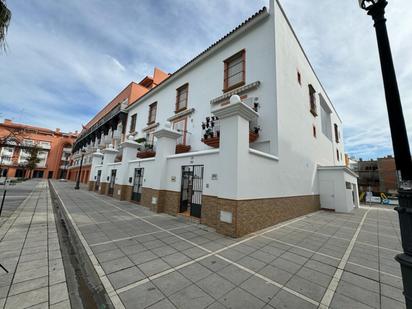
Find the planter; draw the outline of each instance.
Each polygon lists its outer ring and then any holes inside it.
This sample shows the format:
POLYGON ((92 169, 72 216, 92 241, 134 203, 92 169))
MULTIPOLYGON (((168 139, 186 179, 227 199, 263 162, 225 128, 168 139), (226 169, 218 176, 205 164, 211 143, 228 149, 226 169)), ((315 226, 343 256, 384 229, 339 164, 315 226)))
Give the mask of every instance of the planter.
POLYGON ((146 150, 138 152, 136 156, 141 159, 155 157, 156 153, 155 151, 151 150, 146 150))
POLYGON ((259 133, 254 133, 256 132, 249 131, 249 142, 251 143, 255 142, 258 138, 259 137, 259 133))
POLYGON ((177 146, 176 144, 176 149, 175 153, 177 154, 189 152, 191 150, 191 146, 189 145, 178 144, 177 146))
POLYGON ((218 137, 214 137, 210 138, 202 139, 202 142, 210 147, 215 148, 219 148, 219 144, 220 138, 218 137))
MULTIPOLYGON (((219 148, 220 142, 220 136, 215 136, 215 137, 203 139, 201 140, 202 142, 210 147, 215 148, 219 148)), ((249 142, 252 143, 256 141, 258 139, 259 135, 260 134, 250 131, 249 132, 249 142)))

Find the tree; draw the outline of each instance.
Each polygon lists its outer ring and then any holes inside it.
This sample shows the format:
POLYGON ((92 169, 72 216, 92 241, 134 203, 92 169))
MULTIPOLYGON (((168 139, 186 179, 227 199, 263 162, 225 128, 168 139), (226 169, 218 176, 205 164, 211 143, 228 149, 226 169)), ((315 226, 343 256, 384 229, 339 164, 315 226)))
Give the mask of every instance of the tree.
POLYGON ((5 39, 8 28, 10 23, 11 17, 11 12, 7 7, 5 1, 6 0, 0 0, 0 46, 4 51, 6 48, 5 39))
POLYGON ((35 145, 29 148, 28 147, 29 157, 27 160, 26 167, 29 171, 29 178, 33 177, 32 176, 33 170, 37 167, 37 163, 41 162, 40 161, 40 159, 38 157, 38 153, 40 148, 36 145, 35 145))

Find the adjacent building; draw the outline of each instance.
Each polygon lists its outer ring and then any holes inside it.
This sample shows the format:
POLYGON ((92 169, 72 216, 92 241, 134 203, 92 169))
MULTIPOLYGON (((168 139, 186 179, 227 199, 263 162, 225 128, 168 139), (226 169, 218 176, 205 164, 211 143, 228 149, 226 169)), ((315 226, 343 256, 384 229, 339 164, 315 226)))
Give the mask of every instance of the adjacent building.
POLYGON ((83 161, 80 179, 81 183, 87 183, 89 179, 91 164, 91 154, 99 148, 102 149, 108 145, 113 143, 117 147, 124 140, 125 136, 124 132, 127 118, 126 108, 147 92, 155 87, 170 75, 155 67, 153 76, 146 76, 143 80, 138 83, 132 82, 126 87, 94 117, 85 125, 75 143, 73 150, 73 155, 71 158, 71 163, 69 168, 68 179, 75 181, 79 177, 80 165, 83 154, 83 161))
POLYGON ((0 177, 17 178, 52 178, 57 179, 62 178, 66 178, 69 165, 69 160, 72 150, 72 146, 77 136, 77 133, 63 133, 60 129, 52 130, 23 124, 15 123, 6 118, 3 123, 0 123, 0 177), (38 157, 33 168, 28 168, 28 159, 34 155, 38 157), (36 146, 37 152, 30 151, 36 146))
POLYGON ((278 1, 271 1, 270 9, 264 8, 245 21, 136 100, 128 103, 122 111, 127 119, 120 129, 114 125, 87 138, 79 139, 75 146, 76 154, 80 156, 80 149, 96 149, 91 158, 89 189, 122 200, 134 201, 155 211, 181 216, 190 216, 226 235, 238 237, 280 222, 324 208, 348 213, 358 205, 357 175, 345 166, 342 122, 302 48, 278 1))
POLYGON ((397 190, 397 177, 395 161, 393 156, 388 156, 383 158, 379 158, 375 160, 359 160, 357 166, 354 170, 359 176, 359 180, 358 180, 360 192, 366 192, 370 191, 376 194, 383 193, 396 194, 397 190))

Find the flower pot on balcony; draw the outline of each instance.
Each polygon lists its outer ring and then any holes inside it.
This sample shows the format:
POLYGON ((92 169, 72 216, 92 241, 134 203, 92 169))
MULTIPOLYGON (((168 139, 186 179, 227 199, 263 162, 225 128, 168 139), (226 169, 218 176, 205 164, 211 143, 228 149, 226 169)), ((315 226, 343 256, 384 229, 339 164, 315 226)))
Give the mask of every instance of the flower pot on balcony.
MULTIPOLYGON (((219 148, 220 144, 220 131, 217 131, 216 134, 217 135, 213 137, 209 137, 202 139, 202 142, 210 147, 215 148, 219 148)), ((249 142, 251 143, 255 142, 258 139, 259 135, 260 134, 253 132, 255 131, 249 131, 249 142)))
POLYGON ((256 134, 256 131, 252 132, 254 131, 249 131, 249 142, 252 143, 256 141, 259 136, 259 135, 258 131, 256 134))
POLYGON ((220 137, 207 137, 209 138, 202 139, 202 142, 210 147, 217 148, 219 148, 219 145, 220 137))
POLYGON ((176 146, 176 150, 175 152, 176 154, 185 153, 190 151, 191 147, 190 145, 178 144, 176 146))
POLYGON ((148 150, 145 150, 138 152, 136 156, 141 159, 155 157, 156 153, 156 152, 150 149, 146 149, 148 150))

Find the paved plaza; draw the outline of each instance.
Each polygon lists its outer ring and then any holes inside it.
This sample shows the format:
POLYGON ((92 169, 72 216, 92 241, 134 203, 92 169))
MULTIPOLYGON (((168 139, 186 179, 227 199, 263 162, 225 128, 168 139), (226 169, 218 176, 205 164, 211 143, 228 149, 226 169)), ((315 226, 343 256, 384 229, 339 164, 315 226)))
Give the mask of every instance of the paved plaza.
POLYGON ((28 181, 23 184, 19 184, 9 192, 12 194, 18 192, 25 192, 27 196, 19 205, 14 201, 10 204, 6 201, 7 216, 0 228, 0 262, 10 273, 6 273, 0 268, 0 308, 12 309, 29 308, 70 308, 70 305, 66 283, 66 279, 51 201, 47 181, 28 181))
POLYGON ((5 188, 7 191, 4 206, 0 218, 0 228, 15 211, 32 191, 33 189, 33 183, 36 181, 27 181, 29 182, 24 182, 11 185, 3 186, 5 185, 0 185, 0 201, 1 201, 5 188))
POLYGON ((278 308, 404 308, 400 267, 393 257, 401 251, 401 246, 397 214, 392 210, 372 208, 361 208, 350 214, 338 214, 331 212, 321 211, 286 222, 238 239, 223 236, 204 226, 188 223, 166 214, 156 214, 136 204, 118 201, 111 198, 82 190, 75 191, 72 183, 52 182, 58 197, 91 260, 115 308, 278 308))

